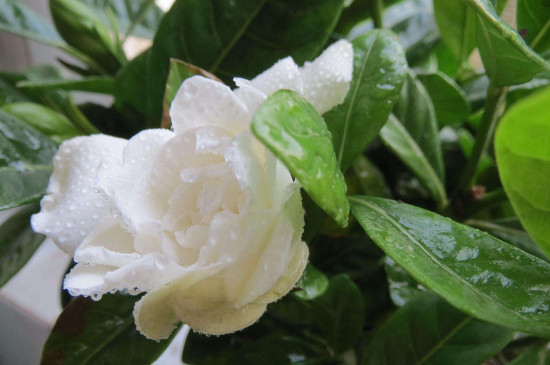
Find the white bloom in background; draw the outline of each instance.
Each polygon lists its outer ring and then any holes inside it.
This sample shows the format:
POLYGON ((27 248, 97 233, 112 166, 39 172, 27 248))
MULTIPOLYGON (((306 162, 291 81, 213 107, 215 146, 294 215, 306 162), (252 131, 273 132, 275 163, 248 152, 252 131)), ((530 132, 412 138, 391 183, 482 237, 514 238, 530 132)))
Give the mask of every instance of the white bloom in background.
POLYGON ((79 264, 65 277, 64 286, 71 294, 98 297, 109 292, 127 290, 131 293, 148 292, 136 305, 134 312, 137 327, 146 336, 153 339, 167 338, 180 320, 201 333, 224 334, 249 326, 263 314, 268 303, 278 300, 292 288, 303 273, 308 257, 308 246, 301 240, 304 218, 298 183, 294 182, 287 168, 256 140, 249 128, 256 109, 267 96, 280 89, 291 89, 303 94, 321 114, 344 101, 352 74, 352 47, 347 41, 339 41, 327 49, 318 59, 299 69, 291 58, 284 59, 251 81, 237 79, 238 89, 234 91, 218 82, 198 76, 187 79, 181 86, 170 108, 173 131, 157 129, 143 131, 129 140, 100 135, 74 138, 62 144, 54 159, 55 168, 48 187, 48 193, 41 202, 41 212, 31 217, 34 230, 50 237, 79 264))

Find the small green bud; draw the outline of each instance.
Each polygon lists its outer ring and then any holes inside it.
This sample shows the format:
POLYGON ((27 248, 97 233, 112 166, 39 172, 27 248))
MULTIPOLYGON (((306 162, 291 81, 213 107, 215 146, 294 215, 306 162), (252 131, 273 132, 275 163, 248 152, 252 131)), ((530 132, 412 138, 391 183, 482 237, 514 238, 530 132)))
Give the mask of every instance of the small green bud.
POLYGON ((42 105, 28 102, 19 102, 1 106, 0 110, 12 115, 46 135, 51 137, 55 142, 60 143, 64 140, 77 136, 81 134, 71 122, 62 114, 42 105))
POLYGON ((109 31, 97 16, 96 13, 85 4, 75 0, 50 0, 50 10, 56 27, 59 33, 68 44, 87 55, 94 60, 105 69, 108 73, 115 73, 120 67, 121 63, 116 54, 116 46, 110 36, 109 31))

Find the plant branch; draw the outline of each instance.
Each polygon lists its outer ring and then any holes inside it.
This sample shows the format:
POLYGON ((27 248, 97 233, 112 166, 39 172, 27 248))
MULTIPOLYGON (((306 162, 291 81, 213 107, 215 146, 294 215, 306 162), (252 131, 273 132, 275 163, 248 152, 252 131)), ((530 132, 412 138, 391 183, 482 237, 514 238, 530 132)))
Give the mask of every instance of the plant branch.
POLYGON ((382 17, 383 9, 383 0, 370 0, 369 4, 370 8, 370 14, 373 20, 374 26, 376 28, 383 28, 383 15, 382 17))
POLYGON ((485 108, 477 134, 471 155, 463 172, 462 178, 459 187, 462 192, 466 192, 472 187, 481 156, 485 152, 491 141, 507 94, 508 88, 506 87, 497 88, 490 84, 487 92, 487 96, 485 108))

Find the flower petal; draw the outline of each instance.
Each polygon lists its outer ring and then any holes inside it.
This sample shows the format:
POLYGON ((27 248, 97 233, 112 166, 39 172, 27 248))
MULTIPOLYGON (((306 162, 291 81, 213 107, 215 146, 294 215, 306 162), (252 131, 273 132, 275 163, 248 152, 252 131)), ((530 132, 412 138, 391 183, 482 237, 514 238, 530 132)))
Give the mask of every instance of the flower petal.
POLYGON ((96 188, 104 194, 111 202, 113 206, 112 213, 116 216, 120 215, 124 225, 135 235, 138 231, 140 226, 151 220, 158 220, 163 214, 164 205, 151 198, 150 193, 150 175, 156 164, 158 154, 161 148, 176 135, 169 130, 157 129, 151 129, 139 133, 129 140, 123 151, 123 158, 121 162, 108 164, 102 163, 97 176, 96 188))
POLYGON ((353 47, 347 40, 340 40, 329 47, 316 59, 312 63, 307 62, 301 69, 301 76, 304 84, 303 95, 315 108, 319 114, 323 114, 344 101, 350 87, 350 82, 352 78, 353 66, 353 47))
POLYGON ((76 248, 104 217, 108 215, 110 207, 103 196, 94 192, 94 182, 101 161, 111 162, 120 160, 126 140, 103 135, 94 135, 86 137, 77 137, 63 143, 54 158, 54 171, 47 189, 48 194, 41 200, 41 211, 33 216, 31 220, 32 227, 36 232, 44 234, 51 238, 67 253, 72 254, 76 248))
POLYGON ((178 91, 171 105, 170 114, 174 131, 179 134, 194 128, 209 126, 214 126, 222 128, 230 132, 235 135, 248 128, 252 117, 243 103, 235 95, 228 86, 216 81, 199 76, 194 76, 185 80, 178 91))
POLYGON ((301 94, 304 92, 304 87, 298 66, 295 63, 291 57, 288 57, 280 60, 267 70, 263 72, 252 80, 250 82, 251 86, 260 91, 267 96, 272 94, 281 89, 287 89, 295 91, 301 94))
POLYGON ((250 325, 257 321, 265 311, 267 304, 257 303, 252 303, 237 309, 221 295, 221 283, 218 277, 214 276, 201 281, 190 287, 187 286, 186 279, 182 279, 153 291, 144 296, 135 306, 134 315, 137 328, 142 334, 151 339, 158 340, 167 338, 180 321, 188 325, 196 331, 209 334, 224 334, 234 332, 250 325))

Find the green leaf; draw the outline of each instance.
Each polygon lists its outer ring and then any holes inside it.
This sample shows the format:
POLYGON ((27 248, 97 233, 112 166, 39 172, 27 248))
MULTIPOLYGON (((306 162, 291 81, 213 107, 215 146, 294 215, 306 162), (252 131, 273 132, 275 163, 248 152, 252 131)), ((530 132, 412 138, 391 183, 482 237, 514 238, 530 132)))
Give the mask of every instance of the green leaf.
POLYGON ((480 365, 504 348, 513 337, 513 333, 499 326, 482 322, 471 317, 454 308, 438 297, 430 293, 424 293, 400 309, 381 327, 376 331, 369 345, 366 349, 363 364, 368 365, 417 365, 421 364, 460 365, 480 365))
MULTIPOLYGON (((410 65, 414 65, 423 60, 430 50, 434 48, 440 40, 440 35, 434 20, 432 2, 431 0, 410 0, 400 2, 387 8, 384 12, 383 17, 384 26, 396 33, 406 53, 407 59, 410 65)), ((353 39, 366 32, 374 28, 373 21, 360 22, 355 28, 350 31, 348 38, 353 39)))
POLYGON ((517 10, 516 15, 517 23, 517 27, 524 36, 525 40, 530 47, 541 54, 550 49, 550 7, 544 1, 530 0, 521 0, 517 2, 517 10))
POLYGON ((0 29, 12 33, 55 47, 63 48, 65 44, 55 29, 36 14, 21 1, 11 0, 3 0, 0 4, 0 29))
POLYGON ((21 81, 17 83, 17 87, 24 89, 54 89, 72 91, 78 91, 99 93, 106 94, 113 94, 115 82, 112 77, 101 77, 93 76, 91 77, 87 77, 79 80, 57 79, 43 79, 35 81, 21 81))
POLYGON ((470 111, 470 107, 463 90, 449 77, 441 72, 426 74, 421 74, 417 76, 430 96, 434 107, 438 124, 440 127, 448 125, 455 126, 466 120, 470 111))
POLYGON ((0 210, 14 207, 36 201, 43 195, 53 168, 51 161, 57 149, 57 145, 49 138, 12 116, 0 111, 0 210))
POLYGON ((331 135, 321 116, 317 113, 311 104, 297 93, 289 90, 280 90, 270 96, 261 105, 254 116, 251 128, 256 137, 266 145, 289 169, 312 199, 342 226, 346 226, 349 213, 349 204, 346 197, 346 186, 344 178, 339 168, 331 141, 331 135))
POLYGON ((423 292, 418 287, 417 282, 400 266, 390 257, 388 255, 385 259, 385 266, 384 266, 388 282, 388 287, 392 301, 396 306, 401 307, 423 292))
POLYGON ((10 280, 28 261, 46 237, 36 233, 31 228, 29 223, 31 215, 39 211, 39 206, 36 204, 27 207, 17 212, 0 225, 0 288, 10 280))
POLYGON ((106 364, 110 363, 143 364, 149 364, 162 354, 178 331, 174 331, 170 338, 159 342, 147 339, 136 330, 133 315, 134 304, 141 296, 134 296, 118 294, 107 294, 99 301, 94 301, 90 298, 78 297, 65 308, 59 317, 44 346, 41 364, 106 364))
POLYGON ((412 137, 417 143, 421 149, 440 180, 444 181, 445 177, 441 146, 438 134, 439 130, 437 123, 434 105, 428 93, 421 83, 411 71, 409 71, 408 77, 394 110, 394 114, 407 130, 412 137))
POLYGON ((385 145, 393 151, 405 165, 407 165, 419 180, 424 187, 428 190, 430 194, 441 206, 445 206, 448 202, 444 184, 439 175, 436 169, 421 148, 419 144, 411 135, 399 120, 392 115, 385 126, 380 132, 380 136, 385 145))
POLYGON ((550 353, 547 348, 547 344, 537 344, 528 348, 512 361, 509 362, 508 365, 546 365, 550 364, 550 353))
POLYGON ((457 60, 462 64, 467 61, 472 52, 476 47, 476 29, 477 21, 475 12, 467 6, 465 2, 460 0, 434 0, 434 7, 435 17, 443 39, 446 44, 457 60))
POLYGON ((406 270, 421 284, 442 296, 454 306, 475 317, 527 333, 535 334, 541 337, 550 338, 550 309, 548 302, 550 288, 547 281, 550 276, 550 264, 500 240, 488 234, 460 224, 429 211, 406 204, 380 198, 366 197, 352 197, 350 200, 353 214, 371 238, 393 259, 406 270))
POLYGON ((60 143, 64 140, 77 136, 81 134, 64 115, 42 105, 28 102, 20 102, 2 106, 0 109, 24 122, 45 135, 48 136, 58 143, 60 143))
POLYGON ((317 56, 324 46, 335 25, 343 6, 343 0, 292 1, 284 0, 237 0, 233 1, 209 0, 177 0, 163 19, 154 40, 152 48, 129 63, 120 74, 117 83, 116 97, 118 108, 134 110, 144 115, 146 119, 146 127, 158 127, 163 112, 163 97, 169 69, 169 58, 179 59, 197 66, 228 80, 235 76, 251 78, 269 67, 278 60, 290 55, 299 65, 317 56))
POLYGON ((387 30, 372 30, 353 41, 354 55, 354 66, 353 77, 348 94, 344 102, 324 115, 326 123, 333 136, 333 142, 340 166, 344 172, 365 149, 376 136, 386 121, 400 92, 405 79, 406 71, 406 62, 402 48, 394 34, 387 30))
POLYGON ((72 0, 50 0, 50 11, 57 30, 61 36, 68 44, 81 52, 94 61, 94 65, 99 65, 100 71, 112 74, 116 73, 125 60, 121 58, 114 42, 109 33, 109 29, 100 21, 98 17, 89 6, 84 3, 72 0))
POLYGON ((336 353, 340 353, 354 346, 359 337, 362 332, 365 320, 365 313, 364 302, 360 291, 351 279, 346 274, 341 274, 331 278, 329 286, 326 292, 315 300, 312 309, 315 323, 323 333, 329 344, 336 353))
MULTIPOLYGON (((364 156, 360 155, 355 160, 352 166, 353 171, 357 177, 358 182, 362 189, 362 193, 366 195, 384 197, 391 197, 391 191, 381 171, 370 161, 364 156)), ((348 195, 350 192, 348 186, 348 195)))
POLYGON ((544 183, 550 176, 550 145, 548 141, 550 137, 550 118, 547 111, 550 100, 550 88, 542 91, 515 104, 504 116, 497 131, 495 139, 495 146, 498 168, 503 186, 517 214, 526 230, 547 256, 550 256, 550 227, 547 223, 550 218, 550 196, 544 187, 544 183))
POLYGON ((323 294, 327 289, 329 285, 329 281, 327 277, 320 271, 314 267, 311 263, 308 263, 305 271, 301 278, 296 285, 299 290, 294 293, 294 295, 301 299, 306 300, 311 300, 316 298, 323 294))
POLYGON ((115 16, 119 30, 122 34, 126 35, 130 33, 138 37, 150 39, 153 38, 164 13, 152 0, 78 0, 85 3, 92 8, 102 22, 108 27, 110 26, 106 13, 106 9, 109 8, 115 16))
POLYGON ((491 221, 487 221, 475 219, 470 219, 465 222, 465 224, 484 231, 496 237, 521 249, 532 255, 547 261, 548 259, 531 238, 527 232, 526 233, 521 224, 516 217, 500 219, 491 221))
POLYGON ((526 45, 522 37, 498 17, 493 7, 488 0, 461 0, 477 13, 476 41, 488 76, 495 87, 517 84, 529 81, 538 73, 550 69, 548 63, 526 45))

